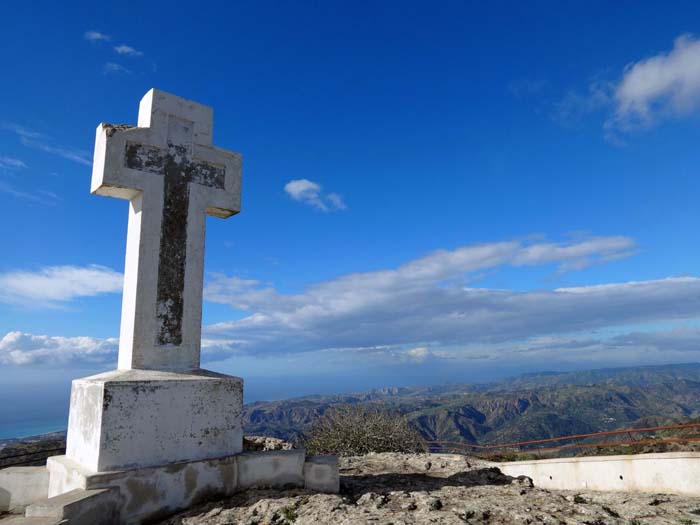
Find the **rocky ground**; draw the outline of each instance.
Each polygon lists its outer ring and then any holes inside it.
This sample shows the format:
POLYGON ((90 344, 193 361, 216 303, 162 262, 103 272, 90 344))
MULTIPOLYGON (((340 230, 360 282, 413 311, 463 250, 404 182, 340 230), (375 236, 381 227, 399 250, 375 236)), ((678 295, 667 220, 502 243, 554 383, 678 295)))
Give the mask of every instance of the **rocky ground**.
POLYGON ((533 487, 530 480, 509 477, 482 461, 455 455, 385 453, 341 459, 341 493, 337 495, 313 494, 303 490, 251 490, 225 500, 202 505, 164 521, 162 525, 237 524, 245 525, 334 524, 462 524, 585 524, 589 525, 700 524, 700 499, 658 494, 643 494, 553 491, 533 487))

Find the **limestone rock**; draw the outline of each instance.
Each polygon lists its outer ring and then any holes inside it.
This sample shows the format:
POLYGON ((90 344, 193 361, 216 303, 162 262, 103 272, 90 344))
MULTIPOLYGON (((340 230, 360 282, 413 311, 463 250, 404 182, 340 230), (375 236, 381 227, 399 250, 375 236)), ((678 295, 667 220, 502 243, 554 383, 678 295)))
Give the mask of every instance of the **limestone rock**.
POLYGON ((286 491, 250 490, 227 499, 191 509, 164 522, 169 525, 240 524, 285 524, 306 525, 317 524, 352 525, 362 523, 393 525, 432 523, 445 524, 485 524, 500 525, 523 524, 603 524, 607 525, 700 523, 700 499, 667 495, 616 493, 550 491, 533 487, 530 478, 511 478, 481 460, 456 455, 402 454, 384 453, 341 459, 341 494, 315 494, 300 489, 286 491))
POLYGON ((294 449, 294 445, 281 439, 264 436, 244 436, 243 441, 243 451, 265 451, 288 450, 294 449))

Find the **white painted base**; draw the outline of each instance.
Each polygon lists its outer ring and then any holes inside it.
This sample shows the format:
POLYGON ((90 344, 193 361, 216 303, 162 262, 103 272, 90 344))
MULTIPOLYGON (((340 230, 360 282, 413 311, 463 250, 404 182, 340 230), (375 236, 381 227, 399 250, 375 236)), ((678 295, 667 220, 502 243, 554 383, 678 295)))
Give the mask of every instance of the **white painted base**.
POLYGON ((53 518, 57 520, 66 520, 71 525, 112 525, 120 523, 120 504, 119 491, 115 488, 93 490, 76 490, 50 498, 44 498, 27 507, 25 515, 27 519, 34 518, 53 518))
POLYGON ((319 456, 311 456, 307 458, 304 467, 304 472, 305 488, 316 492, 333 493, 338 493, 340 487, 338 458, 336 456, 323 455, 319 456))
POLYGON ((282 450, 280 451, 254 452, 247 452, 238 456, 238 481, 240 489, 255 488, 304 487, 304 474, 305 450, 282 450))
POLYGON ((34 467, 11 467, 0 470, 0 511, 16 513, 22 511, 30 504, 38 499, 46 496, 48 490, 49 478, 49 474, 47 468, 43 466, 38 466, 34 467))
POLYGON ((497 464, 501 471, 510 476, 524 475, 531 478, 536 487, 548 489, 641 492, 682 494, 696 497, 700 496, 700 452, 673 452, 649 454, 610 456, 597 456, 512 462, 497 464))
POLYGON ((304 450, 289 450, 285 451, 248 452, 232 456, 189 462, 182 462, 122 471, 104 472, 91 472, 65 456, 56 456, 48 459, 47 465, 50 475, 48 496, 51 497, 77 490, 91 490, 110 487, 119 489, 122 523, 139 523, 164 517, 199 502, 225 497, 248 488, 303 488, 333 492, 338 492, 338 470, 337 459, 311 457, 307 461, 304 450))
POLYGON ((66 456, 88 470, 98 472, 132 469, 183 461, 193 461, 232 455, 242 451, 242 429, 241 425, 243 379, 202 370, 184 373, 143 370, 117 370, 73 381, 72 387, 66 456))
POLYGON ((122 520, 129 523, 137 523, 147 519, 153 519, 170 514, 198 502, 233 494, 237 488, 237 471, 236 456, 190 462, 185 462, 130 470, 96 473, 85 469, 65 456, 50 457, 47 463, 50 474, 49 497, 78 489, 88 490, 101 488, 114 487, 119 489, 122 520))

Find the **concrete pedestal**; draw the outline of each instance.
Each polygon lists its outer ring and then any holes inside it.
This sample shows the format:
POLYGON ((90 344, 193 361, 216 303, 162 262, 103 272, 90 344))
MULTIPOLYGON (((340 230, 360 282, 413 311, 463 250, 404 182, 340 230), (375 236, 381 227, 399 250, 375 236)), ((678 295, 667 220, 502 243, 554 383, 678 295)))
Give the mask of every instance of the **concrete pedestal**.
POLYGON ((49 473, 45 467, 38 466, 36 467, 10 467, 0 470, 0 514, 3 512, 22 512, 31 503, 46 496, 48 491, 49 477, 49 473))
POLYGON ((142 523, 166 516, 199 502, 225 497, 239 491, 251 488, 306 488, 313 491, 338 492, 338 467, 336 458, 324 457, 307 457, 303 449, 297 450, 241 453, 237 455, 197 461, 191 461, 127 470, 97 473, 87 470, 65 456, 56 456, 48 459, 47 466, 50 477, 48 495, 50 500, 64 494, 76 494, 80 491, 92 491, 109 488, 118 489, 119 499, 118 506, 121 510, 120 523, 142 523))
POLYGON ((66 457, 90 471, 97 472, 133 469, 184 461, 195 461, 238 454, 242 451, 242 379, 204 370, 182 373, 145 370, 118 370, 72 381, 72 386, 66 457))

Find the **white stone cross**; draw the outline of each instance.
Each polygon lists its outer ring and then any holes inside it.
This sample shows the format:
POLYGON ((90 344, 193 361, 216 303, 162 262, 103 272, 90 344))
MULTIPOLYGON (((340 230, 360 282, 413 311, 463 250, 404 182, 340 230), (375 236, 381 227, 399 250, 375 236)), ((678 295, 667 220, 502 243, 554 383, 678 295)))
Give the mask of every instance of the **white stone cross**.
POLYGON ((211 108, 152 88, 142 99, 139 107, 138 126, 100 124, 97 129, 91 189, 92 193, 130 200, 118 365, 118 369, 194 370, 200 366, 200 349, 205 228, 205 214, 226 218, 240 211, 241 155, 212 146, 213 113, 211 108))

